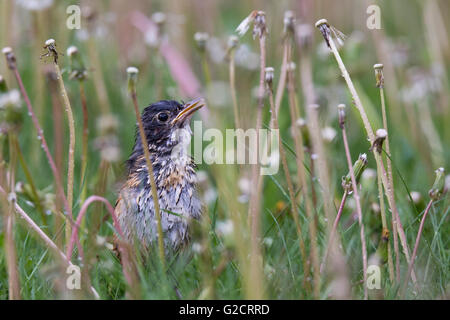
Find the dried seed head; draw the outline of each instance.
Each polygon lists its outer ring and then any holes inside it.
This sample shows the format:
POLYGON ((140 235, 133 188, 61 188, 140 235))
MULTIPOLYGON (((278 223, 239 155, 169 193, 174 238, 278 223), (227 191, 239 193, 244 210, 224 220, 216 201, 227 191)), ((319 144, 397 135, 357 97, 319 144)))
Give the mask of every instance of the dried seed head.
POLYGON ((266 24, 266 16, 264 11, 258 11, 256 15, 254 20, 253 37, 254 38, 258 37, 261 38, 267 34, 268 30, 266 24))
POLYGON ((330 26, 327 21, 326 19, 321 19, 316 22, 315 27, 319 29, 319 30, 322 34, 326 42, 327 46, 331 49, 330 42, 330 26))
POLYGON ((198 49, 202 52, 204 52, 206 49, 206 45, 209 38, 209 36, 207 33, 201 32, 196 32, 194 35, 194 39, 197 45, 198 49))
POLYGON ((374 66, 376 81, 376 86, 379 88, 383 88, 384 86, 384 79, 383 68, 383 64, 375 64, 374 66))
POLYGON ((345 124, 346 118, 345 108, 345 104, 339 104, 338 107, 338 111, 339 125, 341 129, 343 129, 345 124))
POLYGON ((379 138, 386 138, 387 136, 387 131, 385 129, 381 128, 377 130, 376 133, 376 137, 379 138))
POLYGON ((70 46, 67 50, 67 52, 66 50, 68 56, 71 57, 74 55, 75 55, 79 52, 78 51, 77 47, 73 46, 70 46))
POLYGON ((295 19, 293 11, 289 10, 285 12, 284 17, 284 27, 283 32, 285 36, 292 35, 294 35, 295 31, 295 19))
POLYGON ((247 32, 251 24, 254 20, 257 13, 257 11, 252 11, 239 25, 235 30, 241 38, 247 32))
POLYGON ((12 53, 12 48, 10 47, 5 47, 2 49, 2 53, 6 55, 10 53, 12 53))
POLYGON ((272 67, 266 67, 265 70, 265 80, 269 87, 271 87, 273 82, 274 74, 274 68, 272 67))
POLYGON ((166 14, 162 12, 155 12, 151 17, 152 21, 155 22, 160 28, 166 21, 166 14))
POLYGON ((235 30, 241 38, 247 32, 250 27, 251 23, 253 23, 253 37, 259 36, 260 38, 268 32, 266 25, 265 17, 265 13, 264 11, 260 11, 254 10, 243 20, 235 30))
POLYGON ((53 45, 54 47, 55 43, 55 40, 51 38, 51 39, 46 40, 45 42, 45 46, 49 46, 53 45))
POLYGON ((338 44, 338 45, 342 46, 346 37, 343 33, 332 26, 328 23, 326 19, 321 19, 317 21, 315 25, 319 30, 322 34, 326 42, 327 46, 331 49, 331 40, 332 42, 331 35, 333 35, 334 36, 338 44))
POLYGON ((436 177, 434 183, 432 187, 429 191, 429 195, 432 200, 435 201, 439 199, 444 192, 445 182, 445 171, 443 167, 441 167, 436 170, 435 171, 436 177))
POLYGON ((11 47, 4 47, 2 50, 2 52, 5 56, 7 63, 9 69, 14 69, 16 66, 16 60, 15 56, 11 47))
MULTIPOLYGON (((353 166, 353 171, 357 185, 364 170, 367 165, 367 156, 364 152, 364 154, 360 154, 358 159, 356 161, 353 166)), ((350 193, 352 190, 352 183, 350 170, 347 175, 344 177, 342 177, 342 187, 350 193)))
POLYGON ((308 24, 301 24, 296 27, 296 33, 297 41, 299 45, 302 49, 306 49, 310 47, 312 43, 313 35, 313 28, 308 24))
POLYGON ((48 50, 43 54, 42 53, 41 58, 43 57, 52 56, 53 58, 54 63, 57 64, 58 58, 58 53, 56 49, 56 44, 55 40, 51 38, 45 41, 44 49, 48 50))
POLYGON ((87 71, 82 60, 78 50, 76 46, 70 46, 66 51, 69 58, 69 79, 76 79, 80 81, 85 80, 87 76, 87 71))
POLYGON ((375 150, 379 153, 381 153, 383 143, 387 136, 387 132, 385 129, 381 128, 376 131, 376 137, 374 142, 369 150, 372 151, 375 147, 375 150))
POLYGON ((126 71, 128 75, 128 89, 131 93, 135 92, 136 88, 137 81, 137 77, 139 70, 135 67, 131 66, 127 68, 126 71))
POLYGON ((231 35, 228 39, 228 49, 230 50, 234 49, 238 46, 239 42, 239 38, 237 36, 233 35, 231 35))

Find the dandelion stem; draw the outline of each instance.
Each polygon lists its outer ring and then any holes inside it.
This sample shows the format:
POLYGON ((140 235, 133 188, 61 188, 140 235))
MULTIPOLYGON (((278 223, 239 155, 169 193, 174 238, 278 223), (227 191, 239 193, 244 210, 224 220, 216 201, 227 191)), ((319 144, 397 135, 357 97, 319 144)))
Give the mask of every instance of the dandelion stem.
MULTIPOLYGON (((60 93, 63 99, 63 101, 68 120, 69 128, 69 151, 68 158, 67 191, 67 196, 68 210, 70 216, 72 216, 73 195, 74 179, 74 168, 75 160, 74 162, 75 144, 75 127, 73 115, 72 110, 70 103, 64 84, 59 66, 55 59, 54 64, 56 76, 59 86, 60 93)), ((67 222, 66 227, 66 243, 69 243, 71 234, 71 224, 67 222)))
POLYGON ((137 281, 133 272, 133 268, 129 247, 125 245, 123 239, 125 239, 123 232, 118 221, 117 215, 115 213, 114 209, 107 199, 99 196, 93 195, 88 197, 81 207, 79 214, 77 215, 77 219, 73 229, 69 245, 68 244, 67 256, 70 257, 72 253, 73 247, 76 240, 76 235, 79 231, 79 228, 88 209, 90 205, 95 202, 100 202, 104 204, 112 218, 114 227, 119 236, 118 247, 119 245, 119 251, 121 255, 121 259, 124 265, 123 270, 124 276, 129 286, 132 291, 134 298, 138 298, 139 287, 137 281))
MULTIPOLYGON (((377 177, 378 195, 380 203, 380 211, 383 229, 388 229, 387 224, 385 204, 381 176, 381 169, 377 167, 377 177)), ((394 250, 396 254, 396 266, 397 282, 399 281, 400 273, 399 256, 398 239, 398 235, 395 231, 393 232, 394 244, 394 250)), ((394 280, 394 268, 391 253, 391 247, 388 241, 388 265, 390 280, 392 283, 394 280)), ((396 229, 396 220, 394 220, 394 216, 392 214, 392 220, 393 230, 397 230, 396 229)))
POLYGON ((157 223, 158 240, 159 256, 163 267, 165 270, 165 259, 163 233, 161 222, 161 216, 160 212, 159 201, 157 193, 157 189, 154 176, 153 166, 151 162, 151 158, 149 150, 148 144, 139 110, 135 88, 131 91, 131 95, 136 116, 138 124, 142 145, 147 166, 151 189, 157 223))
MULTIPOLYGON (((67 266, 71 266, 72 264, 70 260, 66 256, 58 247, 47 235, 30 217, 20 206, 16 201, 14 204, 14 209, 27 225, 38 235, 40 239, 42 239, 46 246, 53 251, 58 258, 67 266)), ((95 289, 90 285, 89 290, 97 300, 99 296, 95 289)), ((6 196, 5 190, 0 185, 0 194, 6 196)))
POLYGON ((360 233, 362 248, 363 263, 364 295, 364 299, 366 300, 368 299, 367 278, 367 250, 365 237, 364 226, 362 219, 362 211, 360 201, 359 193, 357 188, 357 184, 355 176, 353 169, 351 157, 347 137, 345 127, 345 125, 342 125, 342 132, 346 156, 351 178, 353 191, 357 209, 359 225, 360 225, 360 233))
MULTIPOLYGON (((381 180, 380 171, 378 168, 378 174, 377 174, 380 203, 381 215, 382 220, 383 228, 387 228, 386 216, 384 203, 384 199, 382 191, 382 184, 381 180)), ((389 144, 389 134, 388 134, 385 141, 386 152, 388 156, 386 160, 388 172, 388 180, 394 191, 394 186, 392 172, 391 156, 389 144)), ((379 86, 380 92, 380 97, 382 109, 383 128, 388 132, 386 111, 384 91, 384 79, 381 79, 381 82, 379 86)), ((401 281, 400 280, 400 272, 398 242, 398 236, 396 232, 394 232, 394 249, 396 253, 396 270, 397 282, 401 281)), ((393 263, 390 251, 391 248, 388 242, 388 263, 389 273, 391 281, 393 281, 393 263)), ((396 224, 396 220, 392 222, 393 226, 396 224)), ((382 72, 380 75, 383 77, 382 72)), ((396 228, 393 228, 394 231, 396 228)))
MULTIPOLYGON (((332 51, 352 96, 356 107, 358 109, 368 136, 371 146, 375 140, 375 136, 364 108, 355 88, 348 72, 340 56, 334 41, 332 37, 329 34, 324 36, 332 51)), ((383 170, 382 181, 388 200, 389 205, 395 216, 397 223, 397 230, 404 253, 408 263, 410 262, 409 257, 409 252, 404 231, 400 221, 398 211, 395 203, 394 194, 386 173, 385 170, 383 170)), ((384 167, 381 156, 373 147, 373 153, 378 165, 383 169, 384 167)), ((413 279, 415 283, 415 275, 413 271, 413 279)))
POLYGON ((330 234, 327 247, 320 267, 320 273, 324 272, 323 271, 328 257, 329 249, 331 246, 332 241, 333 243, 334 236, 337 230, 338 225, 345 206, 346 200, 348 195, 348 191, 344 189, 344 191, 338 211, 338 212, 334 221, 332 229, 330 233, 330 234))
POLYGON ((9 163, 8 188, 10 193, 7 200, 5 195, 2 197, 3 207, 6 211, 4 224, 5 238, 5 253, 7 269, 8 282, 9 300, 20 300, 20 286, 17 261, 17 257, 14 239, 14 204, 16 201, 15 190, 15 175, 17 160, 17 155, 14 148, 15 132, 9 132, 8 134, 10 158, 9 163))
POLYGON ((73 224, 73 219, 71 211, 69 207, 67 199, 65 196, 60 177, 58 170, 49 150, 43 131, 35 114, 28 95, 19 72, 18 71, 15 58, 13 53, 9 51, 6 56, 9 69, 13 72, 19 87, 19 89, 24 99, 29 113, 32 119, 33 124, 37 132, 38 138, 41 142, 41 145, 45 153, 53 174, 56 186, 57 191, 62 199, 66 212, 66 216, 68 223, 73 224))

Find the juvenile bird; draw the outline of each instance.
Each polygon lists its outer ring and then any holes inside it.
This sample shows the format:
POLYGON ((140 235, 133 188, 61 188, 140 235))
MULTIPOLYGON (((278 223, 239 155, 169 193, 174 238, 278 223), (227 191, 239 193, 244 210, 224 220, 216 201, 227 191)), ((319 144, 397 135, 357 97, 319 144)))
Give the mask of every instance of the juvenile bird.
MULTIPOLYGON (((189 223, 191 219, 197 219, 201 218, 202 206, 196 191, 196 180, 195 165, 192 159, 187 153, 187 148, 192 132, 190 128, 190 120, 195 111, 206 105, 203 99, 196 99, 187 103, 182 104, 172 100, 163 100, 152 104, 144 109, 142 113, 142 120, 152 162, 160 209, 162 230, 164 235, 164 243, 166 250, 172 250, 177 251, 189 241, 189 223)), ((128 170, 128 176, 120 192, 116 205, 116 213, 123 232, 128 241, 132 243, 136 241, 146 250, 158 240, 157 224, 149 177, 140 136, 137 132, 133 151, 127 162, 128 170)))

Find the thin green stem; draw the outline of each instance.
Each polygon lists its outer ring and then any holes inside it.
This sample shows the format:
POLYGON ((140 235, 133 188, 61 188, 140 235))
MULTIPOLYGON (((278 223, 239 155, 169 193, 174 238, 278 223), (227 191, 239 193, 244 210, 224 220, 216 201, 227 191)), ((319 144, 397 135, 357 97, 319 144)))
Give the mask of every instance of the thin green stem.
MULTIPOLYGON (((340 56, 333 39, 329 36, 328 38, 331 50, 333 53, 344 78, 354 100, 355 105, 359 112, 362 119, 371 145, 376 140, 371 126, 364 108, 358 94, 357 93, 349 74, 340 56)), ((388 200, 389 205, 397 222, 396 227, 404 253, 408 263, 410 262, 409 252, 405 234, 403 229, 395 202, 394 194, 391 185, 388 180, 387 174, 384 170, 382 176, 382 181, 388 200)), ((381 155, 377 153, 376 148, 373 148, 374 156, 377 162, 377 165, 384 169, 384 165, 382 161, 381 155)), ((414 270, 412 276, 415 283, 415 277, 414 270)))
MULTIPOLYGON (((75 125, 71 105, 64 84, 61 71, 58 65, 55 60, 54 66, 55 66, 56 75, 59 86, 60 93, 62 97, 66 113, 68 118, 69 130, 69 147, 68 162, 67 185, 67 200, 69 212, 69 215, 72 216, 73 197, 74 179, 74 167, 75 139, 76 141, 75 132, 75 125)), ((66 243, 70 243, 71 229, 71 224, 66 222, 66 243)))

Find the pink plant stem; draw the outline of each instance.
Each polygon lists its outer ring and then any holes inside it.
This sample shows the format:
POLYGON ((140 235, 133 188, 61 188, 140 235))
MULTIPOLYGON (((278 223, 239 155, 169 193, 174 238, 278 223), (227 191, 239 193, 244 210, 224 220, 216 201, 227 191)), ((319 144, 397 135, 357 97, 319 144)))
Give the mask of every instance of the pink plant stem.
POLYGON ((70 259, 73 250, 74 244, 77 238, 78 231, 81 224, 83 218, 87 212, 89 205, 96 201, 104 203, 113 220, 113 223, 116 230, 120 237, 119 244, 119 250, 122 256, 124 264, 123 272, 125 277, 127 281, 131 286, 132 280, 127 268, 131 265, 129 260, 128 253, 122 245, 121 242, 123 238, 124 240, 124 235, 121 228, 116 215, 114 209, 107 199, 96 195, 92 195, 86 199, 81 208, 77 218, 76 222, 73 227, 72 234, 69 245, 68 246, 66 255, 67 259, 70 259))
POLYGON ((346 190, 345 190, 339 207, 337 215, 333 224, 325 254, 322 263, 320 267, 320 273, 322 273, 326 263, 326 261, 328 257, 329 249, 334 238, 340 218, 342 214, 346 201, 348 195, 348 191, 346 190))
MULTIPOLYGON (((47 247, 51 249, 62 261, 68 265, 72 265, 71 261, 70 261, 58 247, 47 235, 29 216, 19 205, 20 204, 14 203, 15 210, 19 215, 27 224, 32 230, 36 232, 39 237, 43 240, 47 247)), ((99 298, 99 296, 95 289, 91 285, 90 289, 91 293, 97 298, 99 298)), ((0 193, 6 194, 5 190, 0 186, 0 193)))
POLYGON ((405 280, 404 281, 403 288, 402 292, 405 293, 406 287, 407 285, 412 272, 415 259, 417 255, 417 252, 423 229, 425 221, 426 218, 431 208, 433 202, 432 198, 428 203, 423 215, 418 232, 416 239, 415 245, 413 251, 409 265, 405 280))

